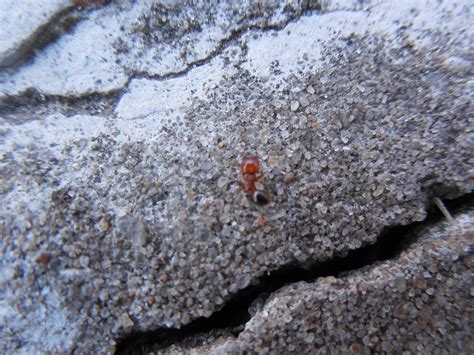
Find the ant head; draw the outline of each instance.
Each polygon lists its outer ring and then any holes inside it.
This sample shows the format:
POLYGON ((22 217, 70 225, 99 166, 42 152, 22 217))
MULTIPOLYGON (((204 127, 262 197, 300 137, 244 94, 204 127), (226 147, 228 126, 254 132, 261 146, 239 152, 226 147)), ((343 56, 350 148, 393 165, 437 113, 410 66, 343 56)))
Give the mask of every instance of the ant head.
POLYGON ((260 165, 259 160, 257 155, 255 155, 247 154, 243 156, 241 166, 241 170, 243 174, 256 174, 260 172, 260 165))
POLYGON ((253 195, 253 202, 259 206, 263 206, 269 203, 269 199, 266 193, 261 191, 255 191, 253 195))

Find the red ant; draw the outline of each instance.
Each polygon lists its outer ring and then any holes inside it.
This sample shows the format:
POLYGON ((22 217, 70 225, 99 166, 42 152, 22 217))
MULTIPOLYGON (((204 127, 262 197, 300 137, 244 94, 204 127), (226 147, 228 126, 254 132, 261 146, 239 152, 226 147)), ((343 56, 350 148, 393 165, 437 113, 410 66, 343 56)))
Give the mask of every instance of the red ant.
MULTIPOLYGON (((267 195, 264 191, 257 190, 256 183, 261 181, 263 179, 263 175, 259 174, 261 169, 259 160, 257 155, 245 154, 242 159, 241 166, 241 173, 244 181, 237 180, 237 182, 245 193, 249 201, 254 203, 259 206, 263 206, 269 203, 269 199, 267 195)), ((265 223, 265 218, 261 215, 258 222, 259 226, 262 227, 265 223)))

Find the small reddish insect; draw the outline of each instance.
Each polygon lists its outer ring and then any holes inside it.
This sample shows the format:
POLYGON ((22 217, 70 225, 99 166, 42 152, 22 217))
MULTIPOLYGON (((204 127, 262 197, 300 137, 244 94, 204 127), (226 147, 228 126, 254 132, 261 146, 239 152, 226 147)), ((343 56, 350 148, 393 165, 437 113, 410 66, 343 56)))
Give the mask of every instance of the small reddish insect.
POLYGON ((263 206, 269 203, 269 199, 267 195, 264 191, 257 190, 256 183, 261 181, 263 179, 263 175, 259 174, 261 169, 259 160, 257 155, 251 154, 245 154, 242 159, 241 166, 241 170, 243 181, 237 181, 245 193, 248 199, 259 206, 263 206))

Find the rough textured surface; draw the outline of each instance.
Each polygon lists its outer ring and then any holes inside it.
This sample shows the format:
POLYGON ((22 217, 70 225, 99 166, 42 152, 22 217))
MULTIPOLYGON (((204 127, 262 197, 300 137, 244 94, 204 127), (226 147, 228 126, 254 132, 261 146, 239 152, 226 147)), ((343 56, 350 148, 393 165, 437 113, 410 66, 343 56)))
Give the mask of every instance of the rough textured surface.
MULTIPOLYGON (((250 28, 269 28, 281 26, 312 7, 309 1, 299 5, 288 2, 264 2, 260 3, 236 2, 214 5, 207 2, 200 2, 195 6, 181 6, 180 2, 172 1, 142 1, 133 3, 128 1, 119 1, 98 11, 93 11, 88 18, 77 25, 72 33, 65 34, 36 59, 34 64, 26 66, 11 74, 0 77, 5 82, 0 92, 0 98, 6 95, 19 94, 30 88, 48 95, 61 95, 65 94, 79 96, 96 92, 104 92, 121 89, 131 77, 169 77, 186 71, 194 65, 205 61, 211 56, 220 51, 223 45, 237 34, 250 28)), ((17 11, 21 11, 16 4, 11 6, 17 11)))
POLYGON ((21 60, 21 57, 27 47, 32 46, 34 41, 38 40, 38 35, 42 28, 49 23, 54 21, 53 19, 60 13, 67 9, 69 2, 64 0, 54 0, 46 2, 41 2, 29 0, 14 1, 16 2, 4 1, 0 2, 0 21, 1 25, 0 34, 0 67, 15 65, 17 61, 21 60))
POLYGON ((0 351, 112 352, 117 340, 133 331, 180 326, 219 310, 228 299, 266 273, 289 264, 325 260, 374 241, 384 227, 422 220, 432 196, 453 197, 473 190, 472 26, 469 2, 335 2, 265 5, 222 4, 216 9, 203 5, 182 8, 171 2, 122 2, 95 9, 73 29, 39 52, 31 63, 0 75, 1 219, 0 351), (255 209, 231 181, 238 178, 239 159, 246 151, 259 153, 272 203, 264 210, 255 209), (261 212, 267 219, 264 229, 256 224, 261 212))
MULTIPOLYGON (((452 225, 444 222, 416 232, 414 236, 419 240, 401 254, 399 258, 357 271, 340 278, 329 277, 320 279, 313 283, 299 283, 283 288, 267 299, 236 339, 229 336, 218 337, 210 343, 192 348, 183 344, 160 350, 164 353, 220 353, 224 354, 245 353, 304 353, 387 352, 434 353, 442 349, 450 353, 456 352, 468 354, 473 352, 473 329, 472 300, 474 294, 472 270, 473 265, 474 229, 474 212, 459 215, 452 225)), ((194 342, 208 342, 207 338, 194 340, 194 342)))

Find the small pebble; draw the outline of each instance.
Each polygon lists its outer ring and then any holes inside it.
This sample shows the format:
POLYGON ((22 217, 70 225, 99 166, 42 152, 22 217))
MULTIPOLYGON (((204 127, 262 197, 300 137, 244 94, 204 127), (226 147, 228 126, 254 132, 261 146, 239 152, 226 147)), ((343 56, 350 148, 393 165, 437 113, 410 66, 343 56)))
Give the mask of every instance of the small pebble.
POLYGON ((379 185, 373 193, 374 198, 375 197, 379 197, 384 191, 384 187, 381 185, 379 185))
POLYGON ((283 179, 284 183, 289 184, 290 184, 294 183, 296 179, 295 175, 291 172, 290 172, 286 174, 285 174, 283 179))
POLYGON ((128 314, 129 313, 124 313, 120 316, 119 321, 120 325, 124 328, 128 328, 133 326, 134 324, 134 323, 128 314))
POLYGON ((305 96, 304 96, 299 99, 299 102, 302 107, 302 108, 306 108, 310 103, 307 97, 305 96))
POLYGON ((39 264, 45 265, 49 264, 49 263, 52 259, 52 258, 51 254, 45 252, 41 252, 35 259, 35 262, 39 264))
POLYGON ((291 104, 290 108, 292 109, 290 110, 294 112, 299 108, 300 104, 298 101, 292 101, 291 104))
POLYGON ((165 282, 167 282, 169 279, 169 277, 167 273, 163 273, 160 277, 160 281, 165 282))

